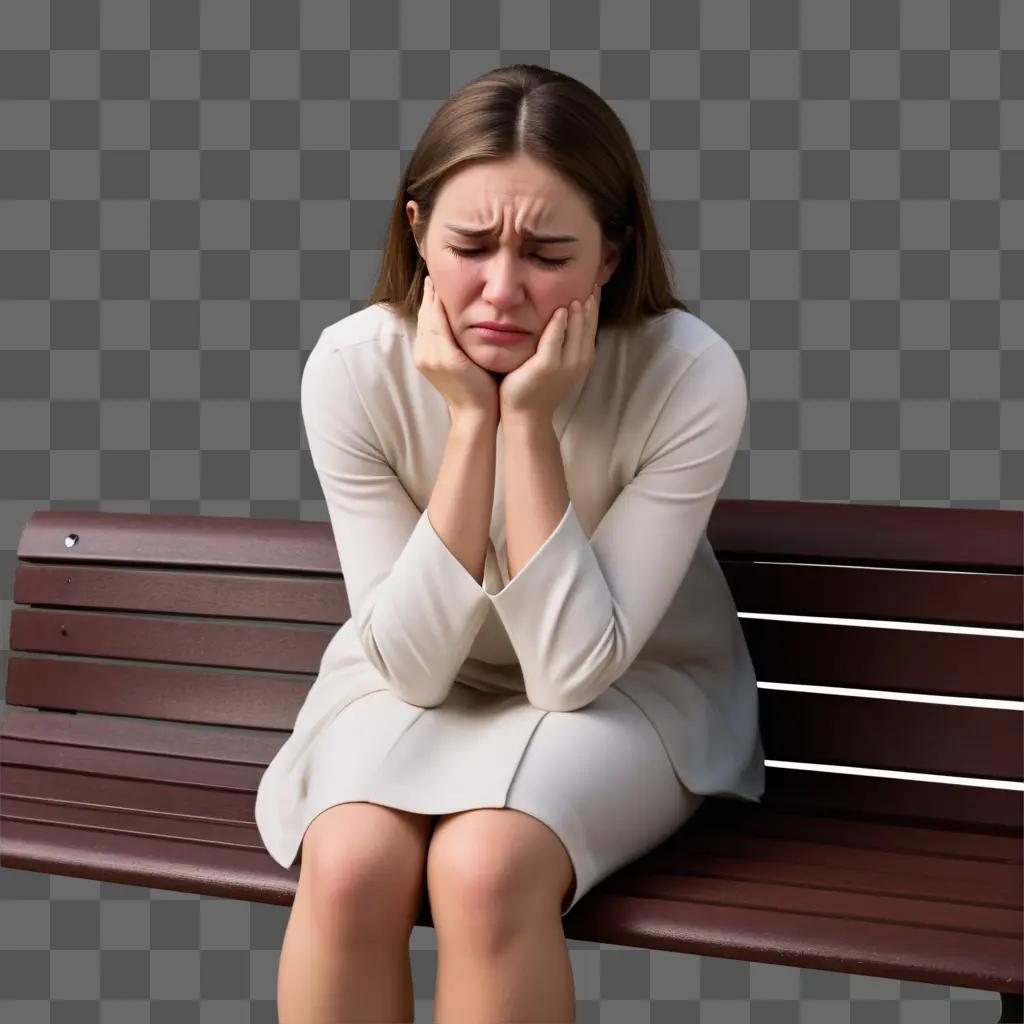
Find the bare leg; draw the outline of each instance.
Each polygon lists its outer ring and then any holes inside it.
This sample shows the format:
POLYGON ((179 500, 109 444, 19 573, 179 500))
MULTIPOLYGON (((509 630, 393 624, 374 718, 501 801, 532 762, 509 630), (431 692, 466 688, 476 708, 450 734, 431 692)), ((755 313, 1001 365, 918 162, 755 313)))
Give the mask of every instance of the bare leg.
POLYGON ((414 1014, 413 985, 409 957, 409 938, 419 912, 425 854, 432 818, 366 802, 350 802, 327 808, 308 826, 303 842, 302 868, 280 956, 278 983, 279 1024, 340 1024, 344 1022, 412 1022, 414 1014))
POLYGON ((559 910, 553 908, 549 916, 494 943, 481 942, 479 932, 462 943, 448 938, 443 948, 440 943, 435 1001, 435 1024, 461 1024, 466 1021, 487 1024, 494 1022, 575 1022, 575 995, 573 974, 559 910))
POLYGON ((407 940, 397 935, 392 939, 349 937, 329 933, 314 917, 304 898, 300 884, 288 923, 280 955, 277 998, 280 1024, 338 1024, 342 1022, 412 1022, 414 1017, 414 996, 407 940))

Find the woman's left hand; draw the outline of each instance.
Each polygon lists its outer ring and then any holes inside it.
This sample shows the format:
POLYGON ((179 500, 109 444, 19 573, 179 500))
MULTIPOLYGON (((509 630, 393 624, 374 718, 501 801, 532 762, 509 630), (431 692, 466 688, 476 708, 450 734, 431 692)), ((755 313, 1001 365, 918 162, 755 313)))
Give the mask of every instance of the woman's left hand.
POLYGON ((499 386, 500 417, 503 421, 514 417, 535 419, 549 424, 561 400, 588 371, 594 360, 596 334, 599 317, 600 285, 595 284, 593 291, 582 305, 576 300, 569 306, 567 315, 563 306, 555 310, 540 338, 535 353, 520 366, 503 378, 499 386))

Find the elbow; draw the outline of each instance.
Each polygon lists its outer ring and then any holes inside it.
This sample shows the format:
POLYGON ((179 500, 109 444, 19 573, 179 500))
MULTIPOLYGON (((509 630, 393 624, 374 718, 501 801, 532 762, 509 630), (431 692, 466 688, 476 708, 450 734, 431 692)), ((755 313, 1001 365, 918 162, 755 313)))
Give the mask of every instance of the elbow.
POLYGON ((609 643, 603 656, 581 657, 574 660, 579 670, 572 672, 562 669, 535 669, 525 676, 526 690, 530 702, 539 708, 550 711, 575 711, 589 705, 608 689, 623 673, 623 649, 620 644, 609 643))
POLYGON ((422 679, 417 679, 414 685, 410 685, 408 681, 401 681, 390 677, 387 681, 389 690, 400 700, 410 705, 426 709, 435 707, 443 703, 450 693, 453 684, 453 680, 440 687, 436 686, 424 685, 422 679))
POLYGON ((533 705, 543 710, 550 711, 569 712, 578 710, 590 704, 606 691, 615 677, 600 671, 600 673, 583 675, 570 680, 563 679, 554 685, 541 685, 536 681, 528 681, 526 686, 528 698, 533 705))
MULTIPOLYGON (((455 678, 445 678, 436 672, 432 672, 418 659, 411 665, 407 663, 401 667, 388 663, 370 628, 359 632, 362 649, 368 662, 385 683, 389 691, 405 703, 424 708, 431 708, 444 702, 449 695, 455 678)), ((408 658, 400 658, 399 661, 408 662, 408 658)), ((413 657, 410 651, 409 659, 413 657)))

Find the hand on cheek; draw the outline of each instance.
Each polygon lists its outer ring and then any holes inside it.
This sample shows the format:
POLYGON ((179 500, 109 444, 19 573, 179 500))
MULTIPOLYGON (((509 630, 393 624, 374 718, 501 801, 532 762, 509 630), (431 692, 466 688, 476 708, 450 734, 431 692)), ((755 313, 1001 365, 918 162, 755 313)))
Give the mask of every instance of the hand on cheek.
POLYGON ((499 390, 502 419, 522 417, 550 423, 561 400, 586 374, 593 362, 599 313, 600 286, 595 284, 591 293, 584 301, 574 300, 566 307, 558 307, 553 313, 539 339, 534 354, 502 380, 499 390))

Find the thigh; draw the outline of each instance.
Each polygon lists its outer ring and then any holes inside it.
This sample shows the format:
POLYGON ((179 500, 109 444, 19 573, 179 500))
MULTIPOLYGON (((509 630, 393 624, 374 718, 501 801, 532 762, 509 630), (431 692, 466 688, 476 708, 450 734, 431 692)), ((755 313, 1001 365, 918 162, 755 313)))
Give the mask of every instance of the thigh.
POLYGON ((300 870, 296 902, 305 897, 315 907, 338 910, 343 905, 370 914, 386 910, 407 919, 411 928, 419 914, 429 839, 436 818, 374 803, 351 801, 330 806, 315 816, 306 829, 301 842, 300 870))
POLYGON ((664 744, 646 716, 629 697, 612 687, 584 708, 571 712, 550 712, 538 725, 507 794, 506 805, 525 811, 548 823, 566 845, 578 878, 570 907, 607 876, 661 844, 694 814, 703 798, 686 791, 677 778, 664 744))

